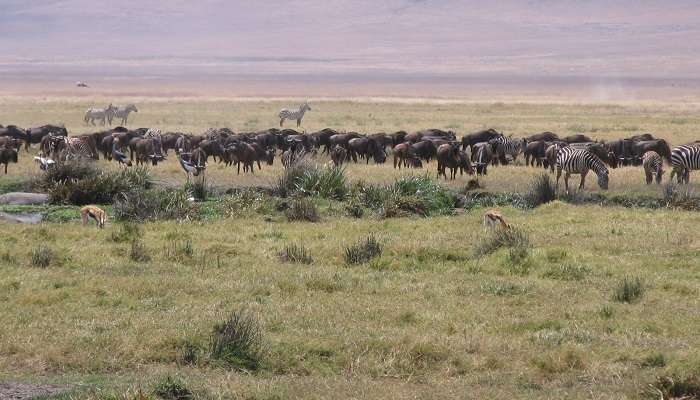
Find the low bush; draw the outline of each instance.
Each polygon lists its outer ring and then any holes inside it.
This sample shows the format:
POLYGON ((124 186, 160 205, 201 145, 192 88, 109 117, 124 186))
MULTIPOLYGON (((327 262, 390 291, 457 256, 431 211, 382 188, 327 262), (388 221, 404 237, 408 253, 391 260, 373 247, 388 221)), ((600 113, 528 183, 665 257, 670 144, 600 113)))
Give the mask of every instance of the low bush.
POLYGON ((473 251, 476 256, 482 256, 490 254, 503 247, 510 248, 530 248, 529 236, 519 228, 515 227, 497 227, 492 229, 477 242, 474 246, 473 251))
POLYGON ((221 199, 221 203, 224 214, 228 217, 233 217, 242 216, 253 211, 260 214, 270 214, 274 209, 274 203, 272 197, 265 193, 251 188, 245 188, 221 199))
POLYGON ((529 190, 525 197, 528 204, 533 208, 552 201, 556 199, 556 187, 549 174, 543 173, 536 176, 531 183, 529 190))
POLYGON ((295 184, 295 192, 304 194, 343 201, 348 191, 345 172, 343 167, 329 166, 320 167, 315 166, 305 170, 303 174, 299 176, 295 184))
POLYGON ((381 245, 372 234, 365 239, 361 240, 355 244, 345 248, 345 260, 347 264, 352 265, 365 263, 376 257, 381 255, 383 250, 381 245))
POLYGON ((206 201, 209 197, 212 192, 211 185, 208 184, 205 177, 203 175, 200 179, 196 179, 192 181, 185 184, 184 190, 193 198, 198 201, 206 201))
POLYGON ((141 240, 135 239, 131 243, 130 251, 129 254, 129 258, 134 261, 139 262, 147 262, 151 260, 151 258, 148 250, 141 240))
POLYGON ((281 176, 277 180, 276 184, 274 185, 273 190, 277 196, 283 197, 287 197, 292 195, 296 192, 298 183, 305 174, 309 171, 315 169, 315 166, 309 162, 304 158, 297 160, 285 168, 281 176))
POLYGON ((303 197, 296 197, 291 200, 285 213, 289 221, 299 221, 318 222, 320 219, 316 205, 311 199, 303 197))
POLYGON ((158 397, 165 400, 189 400, 193 398, 193 394, 179 378, 168 375, 156 383, 152 391, 158 397))
POLYGON ((690 400, 695 399, 700 399, 700 378, 695 375, 691 375, 687 376, 659 376, 656 380, 647 390, 652 398, 665 400, 684 399, 690 400))
POLYGON ((626 277, 621 281, 620 281, 616 287, 614 292, 613 299, 619 302, 624 303, 631 303, 638 299, 642 297, 644 293, 644 289, 643 285, 641 281, 638 277, 633 279, 626 277))
POLYGON ((261 367, 262 357, 262 338, 261 329, 256 318, 252 315, 243 310, 238 310, 233 312, 227 320, 215 326, 211 339, 210 355, 212 359, 220 361, 229 367, 237 369, 255 371, 261 367))
POLYGON ((559 280, 566 280, 568 281, 581 280, 590 272, 590 268, 579 264, 566 263, 556 266, 552 267, 543 273, 543 277, 559 280))
POLYGON ((346 203, 345 210, 348 216, 355 218, 362 218, 364 214, 364 208, 362 204, 358 198, 353 197, 346 203))
POLYGON ((141 227, 139 224, 127 221, 123 223, 119 224, 119 230, 113 230, 111 234, 111 240, 116 243, 122 243, 131 241, 141 236, 141 227))
POLYGON ((278 253, 278 257, 279 257, 281 261, 286 262, 293 263, 310 264, 314 261, 307 248, 300 244, 287 244, 283 250, 278 253))
POLYGON ((690 211, 700 210, 700 200, 690 188, 681 188, 673 183, 669 183, 664 186, 663 194, 664 194, 662 201, 665 207, 673 208, 677 208, 690 211))
POLYGON ((53 250, 46 245, 42 244, 37 247, 33 248, 31 254, 31 265, 35 267, 46 268, 49 266, 53 258, 53 250))
POLYGON ((187 192, 183 190, 160 190, 156 189, 143 191, 139 190, 134 190, 122 193, 114 199, 113 211, 116 219, 120 220, 141 221, 145 221, 161 219, 174 219, 178 220, 191 219, 195 218, 197 214, 197 210, 196 205, 189 201, 189 196, 187 192))

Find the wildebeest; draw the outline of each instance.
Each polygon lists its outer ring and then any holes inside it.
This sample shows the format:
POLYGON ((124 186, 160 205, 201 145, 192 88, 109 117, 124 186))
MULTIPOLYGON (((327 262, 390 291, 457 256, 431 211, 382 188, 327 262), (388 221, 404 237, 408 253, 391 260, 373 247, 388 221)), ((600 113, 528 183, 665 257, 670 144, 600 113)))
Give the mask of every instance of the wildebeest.
POLYGON ((134 146, 132 148, 135 152, 137 164, 147 163, 149 159, 154 167, 160 160, 161 162, 164 158, 155 139, 135 138, 129 143, 134 146))
POLYGON ((232 151, 238 162, 238 167, 237 173, 240 174, 240 164, 243 163, 244 169, 244 173, 249 170, 252 173, 254 173, 254 163, 257 159, 257 153, 255 148, 250 144, 243 142, 237 142, 230 145, 232 151))
POLYGON ((594 140, 587 136, 582 134, 575 134, 573 135, 567 136, 562 139, 561 140, 568 143, 576 143, 591 142, 595 142, 594 140))
POLYGON ((444 176, 446 180, 447 178, 445 170, 449 168, 451 172, 450 179, 455 180, 458 170, 465 171, 470 174, 474 174, 468 159, 464 153, 460 151, 460 147, 458 142, 453 142, 451 143, 444 144, 438 147, 436 152, 437 166, 437 177, 444 176))
POLYGON ((367 165, 371 156, 376 163, 381 163, 385 162, 386 158, 383 147, 379 144, 375 138, 365 137, 360 138, 354 138, 348 141, 348 155, 352 158, 354 162, 357 162, 357 157, 358 155, 366 159, 367 165))
POLYGON ((0 136, 0 148, 4 147, 9 148, 15 148, 13 149, 18 150, 21 148, 22 142, 18 139, 13 138, 9 136, 0 136))
POLYGON ((393 150, 394 162, 394 168, 399 168, 400 170, 402 166, 407 167, 421 168, 422 164, 416 156, 411 144, 407 142, 403 143, 400 143, 395 146, 393 150))
POLYGON ((557 134, 552 132, 547 131, 547 132, 538 133, 525 138, 528 143, 530 142, 539 141, 553 142, 554 141, 559 140, 559 138, 557 134))
POLYGON ((444 139, 450 141, 457 140, 454 132, 449 131, 445 131, 438 129, 427 129, 419 131, 410 133, 405 135, 404 141, 408 142, 415 143, 419 141, 424 137, 436 137, 444 139))
POLYGON ((338 145, 344 148, 349 151, 348 142, 352 139, 362 137, 359 133, 351 132, 347 133, 338 134, 334 135, 329 138, 329 145, 331 148, 338 145))
POLYGON ((342 147, 338 145, 335 145, 331 151, 330 155, 333 162, 333 163, 336 167, 342 165, 347 159, 347 150, 342 147))
POLYGON ((398 131, 388 135, 391 139, 392 143, 392 147, 404 142, 407 134, 407 132, 403 131, 398 131))
POLYGON ((437 149, 435 145, 432 141, 422 141, 412 144, 411 143, 412 150, 416 157, 424 160, 428 163, 435 155, 437 149))
POLYGON ((325 128, 321 130, 310 134, 309 136, 313 138, 314 144, 317 148, 324 146, 323 153, 327 153, 330 149, 329 147, 330 143, 330 137, 339 133, 335 130, 330 128, 325 128))
POLYGON ((535 140, 537 141, 532 141, 527 144, 524 151, 525 162, 526 166, 542 166, 544 163, 544 168, 547 169, 549 164, 545 156, 545 151, 548 145, 544 140, 535 140))
POLYGON ((26 131, 20 128, 15 125, 9 125, 4 127, 0 127, 0 137, 11 137, 15 139, 20 140, 25 143, 28 139, 28 135, 27 135, 26 131))
POLYGON ((62 126, 50 125, 45 125, 37 127, 29 128, 26 131, 27 135, 27 139, 25 142, 25 149, 28 153, 30 144, 40 143, 43 137, 47 135, 52 134, 58 136, 68 136, 68 132, 66 128, 62 126))
POLYGON ((4 169, 6 175, 9 162, 15 163, 19 162, 18 161, 18 152, 15 148, 2 147, 0 150, 0 164, 4 164, 4 169))
POLYGON ((649 151, 654 151, 670 164, 671 162, 671 151, 670 147, 667 142, 663 139, 655 139, 657 140, 643 141, 639 141, 633 142, 632 147, 632 153, 635 158, 641 160, 643 154, 649 151))
POLYGON ((212 156, 216 163, 218 156, 218 163, 223 161, 224 148, 220 142, 216 140, 205 139, 200 143, 198 147, 204 150, 207 156, 207 162, 209 156, 212 156))
POLYGON ((492 146, 487 142, 482 142, 474 144, 474 149, 472 153, 472 162, 474 165, 478 176, 479 175, 486 175, 488 166, 492 161, 493 157, 493 153, 492 146))
POLYGON ((469 147, 473 154, 474 150, 474 146, 478 143, 487 142, 498 137, 503 136, 502 134, 498 132, 494 129, 488 129, 464 135, 462 139, 462 149, 465 150, 469 147))

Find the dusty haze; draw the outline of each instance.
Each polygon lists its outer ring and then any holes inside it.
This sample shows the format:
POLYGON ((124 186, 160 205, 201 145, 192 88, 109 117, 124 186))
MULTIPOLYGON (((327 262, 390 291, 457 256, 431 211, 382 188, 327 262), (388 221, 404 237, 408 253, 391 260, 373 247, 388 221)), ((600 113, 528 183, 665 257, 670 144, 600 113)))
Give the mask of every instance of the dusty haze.
POLYGON ((444 0, 333 1, 301 0, 293 2, 263 1, 139 1, 97 2, 84 0, 4 1, 0 21, 0 72, 6 92, 68 90, 74 80, 86 80, 97 90, 142 94, 155 92, 182 94, 227 92, 237 95, 347 96, 370 95, 473 97, 493 97, 536 93, 545 96, 582 96, 600 100, 663 96, 686 98, 695 94, 700 76, 700 7, 694 1, 506 1, 492 2, 444 0))

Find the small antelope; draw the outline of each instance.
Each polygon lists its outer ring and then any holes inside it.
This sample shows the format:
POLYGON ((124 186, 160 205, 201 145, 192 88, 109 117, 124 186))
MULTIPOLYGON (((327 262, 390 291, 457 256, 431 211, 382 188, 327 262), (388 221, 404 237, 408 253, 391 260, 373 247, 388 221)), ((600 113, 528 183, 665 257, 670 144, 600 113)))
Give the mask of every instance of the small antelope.
POLYGON ((83 226, 89 223, 89 218, 92 218, 96 223, 98 228, 103 228, 107 218, 106 212, 95 206, 89 205, 81 208, 80 212, 81 214, 83 226))
POLYGON ((509 228, 509 226, 506 222, 502 214, 494 210, 490 210, 484 214, 483 223, 485 227, 494 227, 499 226, 502 228, 509 228))

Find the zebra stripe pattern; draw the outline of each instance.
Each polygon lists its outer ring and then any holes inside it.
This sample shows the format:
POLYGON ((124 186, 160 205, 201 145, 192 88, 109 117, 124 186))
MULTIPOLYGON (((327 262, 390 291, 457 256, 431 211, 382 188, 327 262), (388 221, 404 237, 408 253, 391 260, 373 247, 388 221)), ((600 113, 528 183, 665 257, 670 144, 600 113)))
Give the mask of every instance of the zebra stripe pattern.
POLYGON ((644 153, 642 158, 642 162, 645 174, 646 182, 648 184, 650 184, 654 176, 656 179, 656 183, 659 184, 661 183, 663 172, 663 162, 661 156, 657 153, 653 151, 648 151, 644 153))
POLYGON ((671 153, 671 164, 673 169, 670 178, 672 180, 675 174, 678 174, 678 183, 682 183, 689 184, 689 176, 690 170, 696 170, 700 169, 700 146, 696 145, 682 145, 673 149, 671 153))
POLYGON ((286 108, 280 110, 278 116, 280 119, 280 127, 282 127, 284 122, 286 119, 293 120, 297 120, 297 127, 299 127, 301 123, 303 117, 306 111, 310 111, 311 109, 307 102, 305 102, 299 106, 298 110, 290 110, 286 108))
POLYGON ((70 160, 82 158, 90 159, 94 158, 92 146, 90 146, 89 137, 62 137, 65 145, 64 149, 64 157, 66 160, 70 160))
POLYGON ((491 140, 490 143, 496 144, 496 150, 497 154, 509 155, 514 160, 516 159, 518 154, 524 149, 525 142, 521 139, 513 139, 509 137, 501 136, 491 140))
POLYGON ((600 159, 595 155, 589 151, 584 149, 575 149, 568 147, 563 147, 558 152, 556 161, 557 175, 557 188, 562 171, 565 171, 565 177, 564 178, 566 190, 568 190, 568 180, 571 174, 580 174, 582 178, 578 189, 583 189, 585 184, 585 177, 589 170, 593 170, 596 174, 598 178, 598 184, 600 188, 606 190, 608 187, 608 170, 600 159))

